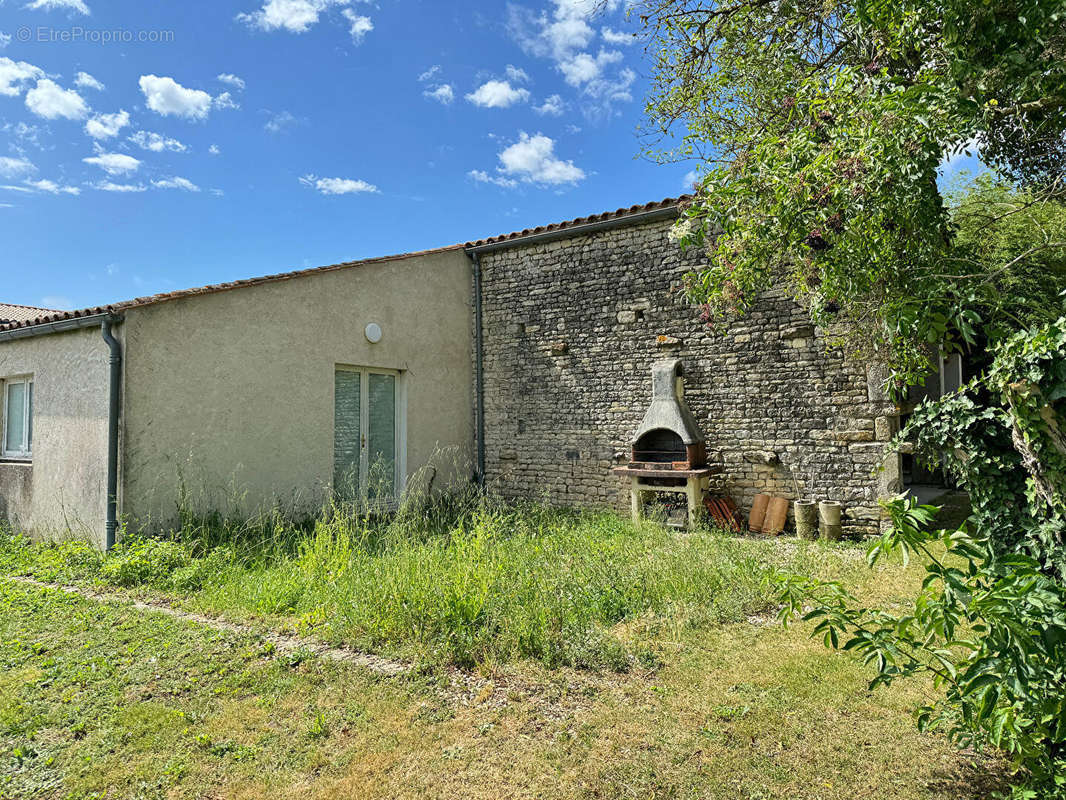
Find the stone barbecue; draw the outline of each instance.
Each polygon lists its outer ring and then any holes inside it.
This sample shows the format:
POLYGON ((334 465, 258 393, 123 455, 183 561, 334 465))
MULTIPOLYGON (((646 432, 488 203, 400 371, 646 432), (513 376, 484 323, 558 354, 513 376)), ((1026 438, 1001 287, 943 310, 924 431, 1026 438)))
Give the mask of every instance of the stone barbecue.
POLYGON ((655 362, 652 366, 652 400, 632 441, 631 460, 628 465, 615 468, 614 473, 629 480, 631 508, 634 522, 639 524, 643 516, 647 496, 683 494, 687 508, 686 520, 689 527, 695 524, 711 476, 722 470, 707 466, 705 438, 684 399, 683 364, 679 358, 655 362))

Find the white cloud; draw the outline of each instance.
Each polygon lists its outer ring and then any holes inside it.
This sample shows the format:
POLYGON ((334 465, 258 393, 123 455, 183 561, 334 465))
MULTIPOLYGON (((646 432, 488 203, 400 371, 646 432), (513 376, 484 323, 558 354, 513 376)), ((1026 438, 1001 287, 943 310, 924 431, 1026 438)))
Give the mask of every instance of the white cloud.
POLYGON ((297 118, 288 111, 284 111, 275 114, 265 123, 264 128, 271 133, 279 133, 298 122, 297 118))
POLYGON ((108 114, 97 114, 86 122, 85 130, 88 135, 95 139, 106 139, 118 135, 121 129, 129 125, 130 120, 128 112, 121 110, 119 112, 108 114))
POLYGON ((157 180, 153 180, 152 184, 155 188, 166 189, 179 189, 191 192, 200 192, 200 187, 185 178, 176 176, 171 178, 157 180))
POLYGON ((20 95, 26 83, 36 80, 44 76, 44 72, 39 68, 26 62, 16 61, 6 57, 0 57, 0 95, 16 96, 20 95))
POLYGON ((89 107, 81 96, 75 90, 65 90, 50 79, 45 78, 38 81, 35 87, 26 93, 25 103, 31 112, 45 119, 51 119, 64 118, 74 120, 84 119, 89 114, 89 107))
POLYGON ((242 78, 230 73, 222 73, 217 76, 217 80, 228 85, 235 87, 237 90, 242 91, 246 88, 246 83, 242 78))
POLYGON ((560 62, 557 66, 564 76, 566 82, 573 86, 578 87, 599 79, 605 68, 622 60, 622 54, 618 51, 601 51, 594 57, 588 53, 578 53, 571 58, 560 62))
POLYGON ((443 84, 434 88, 425 90, 422 94, 426 97, 437 101, 445 105, 449 105, 454 101, 455 95, 453 86, 449 84, 443 84))
POLYGON ((609 44, 627 46, 632 44, 636 41, 636 37, 632 34, 623 32, 616 31, 608 27, 601 28, 601 37, 609 44))
POLYGON ((586 47, 592 42, 596 34, 588 21, 600 11, 613 14, 622 4, 622 0, 553 0, 554 10, 550 15, 546 13, 536 14, 521 6, 511 6, 509 24, 512 33, 526 51, 539 56, 550 56, 559 61, 586 47))
POLYGON ((70 298, 63 296, 48 295, 43 297, 40 302, 42 308, 54 310, 73 310, 75 307, 73 302, 70 298))
POLYGON ((533 109, 537 114, 552 116, 561 116, 564 112, 566 108, 566 104, 560 95, 556 94, 549 97, 539 106, 534 106, 533 109))
POLYGON ((564 161, 556 156, 554 151, 555 143, 552 139, 542 134, 531 136, 521 131, 519 140, 499 153, 500 165, 495 180, 482 172, 476 171, 470 175, 477 180, 489 180, 499 185, 510 186, 507 180, 544 185, 575 184, 586 177, 586 172, 569 161, 564 161))
POLYGON ((682 191, 687 194, 695 191, 695 185, 700 177, 696 170, 687 172, 683 179, 682 191))
POLYGON ((423 91, 423 95, 444 105, 449 105, 455 100, 455 91, 453 86, 449 83, 439 83, 436 79, 442 74, 442 69, 440 65, 433 65, 418 76, 418 81, 422 83, 431 82, 428 88, 423 91))
POLYGON ((127 138, 142 149, 154 152, 170 151, 175 152, 186 152, 189 148, 178 140, 153 132, 149 132, 141 130, 134 133, 127 138))
POLYGON ((349 31, 353 41, 357 44, 361 42, 367 33, 374 29, 373 23, 369 17, 360 15, 350 9, 343 9, 342 14, 349 23, 349 31))
POLYGON ((24 158, 4 157, 0 157, 0 177, 15 178, 29 174, 36 171, 35 165, 24 158))
POLYGON ((205 91, 183 87, 172 78, 151 74, 140 76, 139 86, 146 99, 148 108, 162 115, 173 115, 193 119, 206 119, 212 105, 212 96, 205 91))
POLYGON ((238 14, 237 19, 261 30, 272 31, 283 29, 295 33, 303 33, 318 22, 320 15, 331 7, 348 5, 349 0, 266 0, 261 8, 254 12, 238 14))
POLYGON ((93 76, 83 71, 77 73, 74 83, 80 88, 96 90, 97 91, 103 91, 106 87, 93 76))
MULTIPOLYGON (((59 194, 80 195, 80 190, 77 186, 60 185, 53 181, 45 179, 34 181, 25 180, 25 184, 33 190, 55 194, 59 194)), ((15 188, 13 187, 4 187, 7 188, 15 188)))
MULTIPOLYGON (((598 35, 589 22, 599 12, 613 13, 621 8, 625 0, 553 0, 553 12, 536 13, 519 5, 510 5, 508 25, 512 35, 526 52, 536 56, 551 59, 568 84, 580 89, 585 97, 596 102, 582 101, 581 108, 586 115, 595 116, 610 112, 613 104, 632 100, 630 89, 637 76, 631 69, 621 69, 614 75, 609 71, 623 59, 618 50, 601 50, 595 55, 586 51, 598 35)), ((603 28, 600 33, 609 44, 629 43, 628 37, 609 28, 603 28)))
POLYGON ((211 144, 208 149, 208 153, 211 155, 221 155, 221 150, 217 144, 211 144))
POLYGON ((85 15, 89 15, 90 11, 83 0, 33 0, 25 6, 27 9, 56 10, 67 10, 85 15))
POLYGON ((83 162, 100 167, 110 175, 120 175, 136 171, 141 164, 140 160, 126 154, 98 152, 95 156, 83 158, 83 162))
POLYGON ((12 35, 0 32, 0 49, 6 48, 10 43, 12 39, 12 35))
POLYGON ((624 68, 613 77, 601 77, 590 81, 584 86, 583 95, 598 101, 585 109, 590 116, 596 113, 607 113, 615 103, 629 102, 633 99, 631 88, 636 79, 637 75, 632 69, 624 68))
POLYGON ((339 195, 355 193, 379 193, 379 189, 366 181, 343 178, 321 178, 310 174, 300 178, 300 182, 306 186, 312 187, 322 194, 327 195, 339 195))
POLYGON ((506 188, 514 188, 519 184, 516 180, 499 176, 493 176, 482 170, 471 170, 467 175, 477 182, 494 184, 506 188))
POLYGON ((506 74, 509 80, 518 83, 528 82, 530 80, 528 74, 522 69, 511 65, 507 65, 506 70, 506 74))
POLYGON ((5 123, 0 127, 0 131, 10 134, 18 140, 26 145, 35 147, 39 149, 43 149, 39 138, 42 130, 38 125, 30 125, 21 121, 17 123, 5 123))
POLYGON ((530 96, 529 91, 523 88, 513 88, 508 81, 491 80, 485 83, 472 93, 466 95, 466 99, 478 106, 489 108, 506 108, 518 102, 525 102, 530 96))
POLYGON ((232 98, 231 93, 227 91, 214 98, 213 103, 214 107, 220 109, 238 109, 241 107, 232 98))
MULTIPOLYGON (((138 193, 146 191, 147 187, 143 184, 122 184, 109 181, 100 181, 90 185, 95 189, 102 191, 117 193, 138 193)), ((108 275, 112 274, 109 266, 108 275)))

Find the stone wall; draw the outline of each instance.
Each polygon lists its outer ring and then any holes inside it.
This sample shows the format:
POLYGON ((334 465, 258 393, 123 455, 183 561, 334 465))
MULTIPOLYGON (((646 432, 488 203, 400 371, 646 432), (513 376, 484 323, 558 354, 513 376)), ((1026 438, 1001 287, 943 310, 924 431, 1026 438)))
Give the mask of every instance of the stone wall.
POLYGON ((650 364, 672 356, 685 360, 686 398, 706 437, 709 459, 725 467, 714 490, 732 496, 746 514, 756 493, 840 500, 845 506, 845 528, 855 534, 875 531, 879 514, 875 501, 899 480, 894 459, 890 470, 879 470, 885 443, 895 430, 894 410, 872 388, 865 368, 826 351, 822 339, 801 308, 778 292, 767 293, 748 316, 709 328, 679 291, 682 277, 696 263, 667 238, 672 222, 660 220, 552 242, 522 246, 482 255, 486 426, 486 476, 490 489, 509 497, 532 497, 574 506, 626 505, 624 483, 609 470, 629 456, 630 438, 643 417, 650 396, 650 364))

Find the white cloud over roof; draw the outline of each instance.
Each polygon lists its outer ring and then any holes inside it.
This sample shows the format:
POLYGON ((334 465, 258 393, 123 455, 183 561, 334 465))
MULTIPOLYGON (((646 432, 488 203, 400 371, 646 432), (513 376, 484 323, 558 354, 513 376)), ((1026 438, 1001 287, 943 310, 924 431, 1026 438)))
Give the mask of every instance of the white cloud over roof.
POLYGON ((492 183, 504 187, 515 187, 519 182, 554 186, 578 183, 586 177, 586 172, 571 161, 556 157, 554 140, 540 133, 532 136, 521 131, 518 141, 502 150, 498 156, 500 163, 494 176, 477 169, 467 174, 476 181, 492 183))
POLYGON ((529 99, 530 95, 528 89, 512 87, 508 81, 490 80, 483 84, 475 91, 466 95, 466 99, 477 106, 489 108, 505 108, 519 102, 523 102, 529 99))
POLYGON ((102 139, 111 138, 118 135, 123 128, 129 125, 130 119, 128 112, 122 109, 118 112, 109 114, 98 114, 86 121, 85 130, 88 135, 95 139, 102 139))
POLYGON ((88 73, 83 71, 77 73, 74 83, 77 87, 85 89, 90 89, 102 92, 105 88, 104 84, 88 73))
POLYGON ((85 118, 89 112, 89 106, 75 90, 69 89, 64 89, 50 79, 44 78, 37 81, 36 86, 27 92, 25 102, 31 112, 45 119, 54 119, 63 118, 73 120, 79 120, 85 118))
POLYGON ((379 193, 379 188, 365 181, 346 178, 322 178, 309 174, 300 178, 300 183, 313 188, 323 195, 340 195, 358 193, 379 193))
POLYGON ((141 164, 140 160, 126 154, 99 152, 95 156, 83 158, 84 163, 98 166, 110 175, 118 175, 130 173, 136 171, 141 164))
POLYGON ((37 10, 64 10, 84 15, 90 15, 90 10, 83 0, 34 0, 26 5, 26 9, 37 10))
POLYGON ((139 80, 140 89, 145 97, 148 108, 162 115, 172 115, 192 119, 205 119, 211 110, 213 99, 210 94, 202 90, 186 88, 170 77, 150 75, 142 75, 139 80))

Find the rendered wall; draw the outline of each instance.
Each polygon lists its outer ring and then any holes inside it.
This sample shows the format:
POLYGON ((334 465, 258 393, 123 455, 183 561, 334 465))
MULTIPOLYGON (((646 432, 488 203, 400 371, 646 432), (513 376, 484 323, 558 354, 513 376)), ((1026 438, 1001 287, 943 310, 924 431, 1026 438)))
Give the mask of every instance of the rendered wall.
POLYGON ((237 498, 241 509, 249 512, 278 502, 299 512, 315 512, 327 495, 333 475, 334 369, 341 365, 402 370, 407 396, 407 473, 412 476, 425 465, 436 465, 435 488, 469 478, 474 422, 469 400, 472 382, 471 349, 470 261, 460 249, 370 264, 132 309, 126 314, 126 381, 123 512, 133 523, 171 524, 177 511, 179 484, 184 479, 196 510, 227 510, 237 498), (363 332, 370 321, 382 325, 383 337, 379 344, 369 344, 363 332))
POLYGON ((101 545, 104 539, 109 368, 108 351, 98 327, 83 330, 0 342, 0 378, 32 374, 34 378, 34 430, 33 455, 31 463, 0 460, 0 520, 37 537, 75 535, 88 537, 101 545))
POLYGON ((893 429, 895 408, 870 389, 865 368, 826 352, 821 337, 795 302, 770 291, 745 318, 709 328, 680 294, 681 277, 693 266, 668 238, 669 220, 483 254, 487 478, 492 488, 507 497, 544 497, 568 505, 624 505, 628 500, 622 480, 610 473, 611 467, 629 457, 630 440, 649 404, 651 362, 672 356, 685 360, 687 401, 704 431, 710 458, 725 467, 716 489, 733 497, 745 512, 758 492, 843 501, 846 527, 853 533, 870 532, 878 527, 877 498, 891 488, 899 475, 876 472, 893 429), (678 340, 663 346, 660 335, 678 340))

